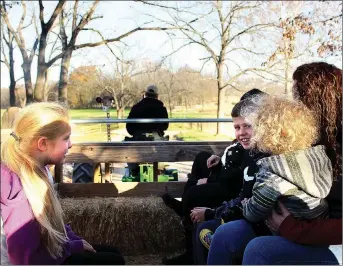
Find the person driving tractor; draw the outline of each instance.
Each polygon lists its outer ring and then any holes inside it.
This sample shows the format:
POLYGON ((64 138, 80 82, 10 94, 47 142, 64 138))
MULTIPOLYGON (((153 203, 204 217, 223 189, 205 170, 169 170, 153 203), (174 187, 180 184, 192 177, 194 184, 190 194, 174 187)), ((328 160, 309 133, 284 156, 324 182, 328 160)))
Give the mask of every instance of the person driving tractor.
MULTIPOLYGON (((168 118, 168 114, 167 110, 162 101, 158 100, 158 89, 156 85, 151 85, 146 88, 143 99, 133 106, 129 114, 128 119, 145 118, 168 118)), ((133 137, 131 138, 125 138, 125 140, 137 141, 158 140, 164 140, 169 138, 164 137, 164 131, 168 129, 169 123, 127 123, 126 128, 127 132, 133 137)), ((139 167, 138 163, 128 163, 128 167, 132 176, 139 176, 139 167)))

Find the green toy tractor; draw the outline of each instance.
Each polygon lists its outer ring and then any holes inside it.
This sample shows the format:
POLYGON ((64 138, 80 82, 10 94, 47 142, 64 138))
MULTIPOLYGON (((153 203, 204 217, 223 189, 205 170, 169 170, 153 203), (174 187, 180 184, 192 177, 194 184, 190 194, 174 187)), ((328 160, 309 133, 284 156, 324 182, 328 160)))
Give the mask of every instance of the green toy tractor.
MULTIPOLYGON (((127 166, 125 169, 125 174, 122 178, 122 182, 153 182, 153 165, 151 164, 140 164, 139 167, 139 176, 132 176, 127 166)), ((163 166, 162 170, 159 166, 158 173, 158 182, 178 181, 178 170, 176 169, 165 169, 165 166, 163 166)))

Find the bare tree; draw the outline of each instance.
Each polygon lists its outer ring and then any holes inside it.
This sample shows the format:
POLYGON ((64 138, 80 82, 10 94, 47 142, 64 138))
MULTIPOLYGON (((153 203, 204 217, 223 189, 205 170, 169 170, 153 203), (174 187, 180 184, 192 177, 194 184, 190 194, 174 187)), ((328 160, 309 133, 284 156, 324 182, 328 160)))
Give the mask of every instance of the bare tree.
POLYGON ((185 106, 187 111, 188 106, 193 105, 199 104, 203 105, 207 103, 211 103, 216 102, 216 83, 212 77, 203 75, 198 71, 186 66, 187 67, 181 67, 175 74, 178 88, 179 87, 180 93, 183 89, 182 93, 177 94, 179 95, 181 101, 181 105, 185 106))
POLYGON ((62 53, 58 54, 47 62, 46 62, 45 58, 46 54, 46 50, 48 43, 47 38, 48 40, 48 35, 52 28, 57 18, 61 12, 65 4, 66 0, 60 0, 56 6, 51 16, 47 22, 44 21, 44 6, 41 0, 39 0, 39 16, 41 31, 39 38, 39 49, 38 58, 37 75, 35 88, 34 95, 35 101, 44 101, 44 86, 46 79, 46 72, 58 59, 62 58, 62 53))
POLYGON ((322 13, 319 17, 314 23, 317 27, 318 24, 323 30, 325 34, 319 40, 320 44, 317 49, 317 53, 322 57, 335 56, 341 56, 342 48, 342 2, 336 1, 338 2, 332 1, 328 1, 320 4, 322 4, 321 9, 322 13))
POLYGON ((69 82, 68 89, 69 87, 68 99, 68 103, 70 107, 83 108, 87 107, 91 105, 93 100, 98 96, 100 96, 95 88, 99 85, 99 81, 101 78, 100 72, 94 64, 89 66, 81 66, 72 71, 69 78, 69 82))
MULTIPOLYGON (((252 55, 263 55, 263 53, 258 51, 247 44, 248 42, 242 39, 266 30, 273 25, 271 23, 263 22, 263 16, 257 14, 262 10, 263 2, 245 2, 241 1, 225 2, 219 1, 208 2, 192 3, 190 8, 172 7, 149 1, 138 1, 148 5, 152 5, 165 11, 169 15, 169 20, 151 15, 154 18, 164 22, 169 25, 178 27, 184 37, 187 41, 182 47, 192 44, 198 45, 206 51, 208 56, 204 58, 204 65, 211 61, 214 64, 216 72, 217 90, 217 100, 218 104, 217 111, 217 118, 224 116, 224 110, 222 103, 226 89, 233 86, 231 84, 240 77, 248 72, 267 71, 260 67, 256 67, 242 68, 239 61, 232 59, 236 53, 252 55), (206 13, 203 12, 197 13, 199 9, 207 9, 206 13), (250 18, 246 16, 249 14, 250 18)), ((219 123, 217 126, 217 135, 222 131, 219 123)))
MULTIPOLYGON (((57 85, 53 82, 54 83, 49 82, 50 70, 51 72, 52 67, 57 66, 57 64, 55 63, 49 67, 45 72, 44 80, 43 93, 44 101, 48 101, 49 96, 49 92, 51 89, 51 88, 56 86, 57 85)), ((57 44, 59 40, 59 38, 55 38, 54 42, 52 44, 51 50, 48 59, 48 61, 50 61, 57 50, 59 53, 60 48, 57 44)), ((54 32, 52 31, 51 31, 52 33, 54 32)))
MULTIPOLYGON (((72 26, 71 35, 69 39, 66 32, 65 12, 61 12, 60 27, 60 35, 62 42, 62 52, 51 60, 62 58, 59 87, 59 100, 65 102, 67 98, 67 91, 68 73, 72 56, 73 51, 84 48, 89 47, 94 47, 109 44, 107 43, 119 42, 123 39, 138 31, 165 31, 175 29, 170 27, 145 27, 139 26, 120 35, 114 38, 105 39, 101 32, 96 29, 86 27, 90 21, 103 17, 101 16, 94 15, 95 10, 99 3, 99 0, 95 0, 85 14, 79 14, 78 11, 79 1, 75 0, 72 15, 72 26), (85 43, 76 45, 77 37, 81 31, 88 31, 93 32, 100 36, 101 41, 90 43, 85 43)), ((38 94, 42 89, 42 83, 37 75, 37 80, 36 89, 38 94)))
POLYGON ((327 53, 333 54, 341 49, 341 31, 338 27, 342 28, 342 22, 339 26, 338 20, 342 15, 342 11, 338 9, 339 14, 335 15, 335 9, 332 5, 338 6, 334 3, 318 2, 314 3, 302 2, 291 2, 281 1, 274 3, 279 11, 281 18, 277 24, 277 28, 280 37, 276 41, 276 49, 263 65, 276 63, 283 66, 283 75, 284 91, 285 95, 290 95, 290 71, 292 64, 300 59, 304 60, 308 56, 312 56, 316 53, 321 56, 327 53), (328 3, 334 9, 328 13, 328 3), (330 27, 329 31, 325 29, 325 22, 330 27), (307 13, 301 12, 301 10, 311 10, 307 13))
POLYGON ((59 95, 59 101, 65 102, 67 99, 68 69, 69 71, 71 57, 74 50, 76 41, 79 34, 82 30, 90 30, 85 27, 90 21, 101 17, 97 16, 93 17, 93 14, 99 2, 99 0, 94 1, 90 8, 81 18, 79 22, 77 22, 78 15, 78 9, 79 1, 75 0, 73 9, 72 22, 72 31, 71 36, 69 42, 66 34, 65 15, 64 11, 61 12, 60 21, 60 35, 62 43, 62 51, 61 55, 62 59, 60 72, 59 87, 58 93, 59 95))
POLYGON ((15 92, 16 84, 19 79, 17 80, 15 79, 14 68, 14 55, 13 55, 15 47, 14 44, 14 39, 13 35, 7 26, 7 30, 6 32, 4 28, 5 22, 4 24, 3 19, 1 19, 1 30, 2 34, 1 43, 1 52, 2 56, 1 63, 5 64, 8 69, 10 78, 9 93, 9 102, 11 107, 16 105, 16 101, 15 92), (8 55, 5 50, 5 45, 7 46, 7 49, 8 55))
POLYGON ((114 98, 114 102, 117 112, 117 118, 123 118, 125 108, 131 105, 139 98, 140 94, 139 89, 133 78, 147 72, 152 71, 148 69, 140 69, 136 61, 131 59, 127 59, 127 53, 131 47, 123 47, 118 49, 119 51, 119 55, 114 61, 108 58, 107 58, 110 65, 112 65, 112 69, 111 73, 107 74, 103 74, 102 78, 100 78, 100 82, 99 87, 104 91, 111 94, 114 98))
POLYGON ((31 75, 31 67, 33 58, 35 54, 35 50, 37 49, 38 41, 37 37, 30 52, 26 48, 25 38, 23 36, 23 30, 31 25, 34 19, 34 15, 31 21, 28 25, 24 26, 24 22, 26 17, 26 12, 27 10, 25 1, 21 1, 21 5, 23 9, 23 12, 18 26, 16 30, 15 30, 10 22, 6 5, 6 2, 3 0, 1 6, 1 15, 3 19, 6 24, 9 31, 15 40, 20 50, 22 56, 23 62, 22 67, 24 75, 25 86, 26 90, 26 102, 28 103, 32 102, 33 98, 33 89, 31 75))
POLYGON ((185 94, 186 90, 184 87, 178 86, 178 82, 177 75, 173 72, 173 68, 171 62, 169 62, 169 67, 166 69, 161 69, 158 71, 159 75, 159 81, 158 83, 161 88, 161 91, 160 96, 161 100, 166 102, 169 110, 169 117, 173 117, 172 112, 175 106, 179 96, 183 93, 185 94))
POLYGON ((175 87, 175 77, 174 73, 167 71, 164 76, 163 74, 162 84, 163 92, 161 96, 162 100, 164 98, 167 100, 169 112, 169 117, 172 117, 172 111, 174 107, 173 99, 177 98, 176 97, 176 94, 174 93, 175 87))

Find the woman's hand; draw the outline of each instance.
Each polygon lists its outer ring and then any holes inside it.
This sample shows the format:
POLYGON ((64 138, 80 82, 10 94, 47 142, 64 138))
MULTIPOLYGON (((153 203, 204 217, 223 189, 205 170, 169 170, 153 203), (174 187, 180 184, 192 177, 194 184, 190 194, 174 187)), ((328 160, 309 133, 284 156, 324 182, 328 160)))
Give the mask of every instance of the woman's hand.
POLYGON ((209 178, 203 178, 198 180, 197 185, 206 184, 208 179, 209 178))
POLYGON ((192 210, 191 209, 191 213, 190 216, 192 221, 194 222, 192 223, 199 223, 205 220, 205 213, 206 209, 210 209, 206 207, 197 207, 192 210))
POLYGON ((271 214, 266 221, 266 225, 268 226, 270 230, 274 232, 278 232, 280 226, 284 220, 284 219, 290 215, 291 215, 289 211, 287 209, 282 203, 281 201, 277 201, 278 209, 277 211, 275 208, 273 209, 271 214))
POLYGON ((215 155, 210 155, 212 156, 208 158, 207 163, 207 167, 210 168, 219 164, 221 158, 219 156, 215 155))
POLYGON ((85 251, 90 251, 88 252, 96 253, 95 249, 92 247, 93 246, 89 244, 86 240, 82 240, 83 244, 83 247, 85 251))

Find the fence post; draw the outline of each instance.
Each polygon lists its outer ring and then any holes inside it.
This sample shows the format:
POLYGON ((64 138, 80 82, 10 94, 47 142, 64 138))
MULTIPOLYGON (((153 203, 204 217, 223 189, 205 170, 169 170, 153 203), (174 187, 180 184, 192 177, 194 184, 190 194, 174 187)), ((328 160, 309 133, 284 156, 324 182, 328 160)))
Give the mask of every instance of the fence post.
POLYGON ((55 165, 54 174, 55 172, 54 176, 54 179, 55 183, 63 183, 63 164, 57 164, 55 165))

